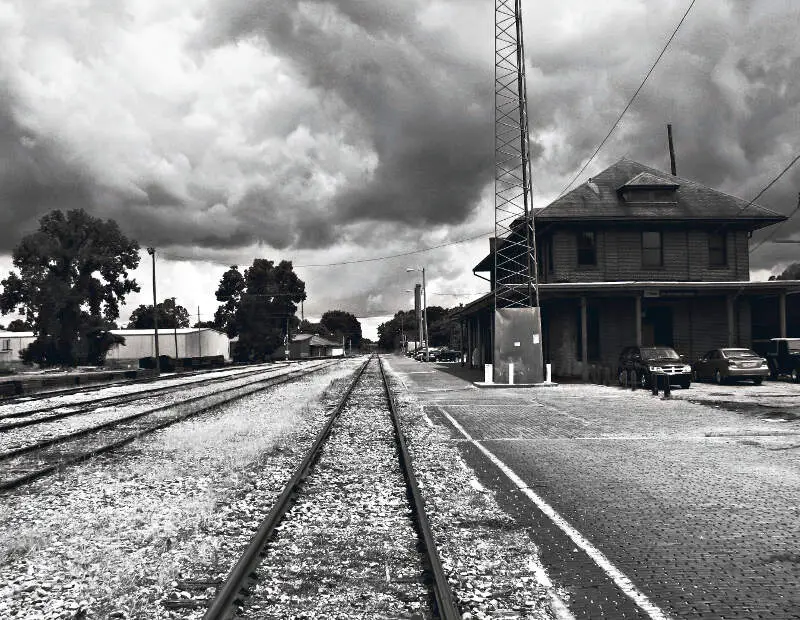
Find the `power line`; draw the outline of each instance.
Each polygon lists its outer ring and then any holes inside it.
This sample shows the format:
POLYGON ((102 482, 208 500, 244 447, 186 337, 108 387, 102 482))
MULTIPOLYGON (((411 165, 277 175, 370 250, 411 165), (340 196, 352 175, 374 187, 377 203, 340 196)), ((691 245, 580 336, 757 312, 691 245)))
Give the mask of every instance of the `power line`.
POLYGON ((659 54, 642 81, 606 135, 597 147, 591 156, 567 185, 562 190, 558 196, 559 199, 580 176, 597 155, 616 128, 642 89, 657 65, 666 52, 668 48, 697 0, 691 0, 688 7, 659 54))
MULTIPOLYGON (((329 263, 303 264, 293 264, 293 268, 309 268, 332 267, 381 261, 418 254, 446 247, 460 244, 493 235, 493 231, 487 231, 477 235, 473 236, 399 253, 374 257, 329 263)), ((229 266, 237 261, 224 261, 207 258, 197 257, 190 257, 162 251, 161 256, 167 260, 184 261, 198 261, 221 265, 229 266)))
MULTIPOLYGON (((750 249, 749 252, 751 254, 765 243, 772 238, 779 228, 780 225, 778 225, 763 239, 761 240, 750 249)), ((800 211, 800 194, 798 194, 798 203, 794 210, 789 214, 782 224, 786 223, 788 221, 795 215, 800 211)))

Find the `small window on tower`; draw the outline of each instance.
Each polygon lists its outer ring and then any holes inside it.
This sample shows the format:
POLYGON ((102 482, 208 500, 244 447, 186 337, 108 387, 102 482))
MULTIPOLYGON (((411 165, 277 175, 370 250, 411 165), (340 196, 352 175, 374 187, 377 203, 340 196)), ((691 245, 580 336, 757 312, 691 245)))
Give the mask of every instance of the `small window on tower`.
POLYGON ((595 233, 591 231, 584 231, 577 234, 577 261, 579 266, 592 266, 597 264, 596 255, 596 242, 595 233))

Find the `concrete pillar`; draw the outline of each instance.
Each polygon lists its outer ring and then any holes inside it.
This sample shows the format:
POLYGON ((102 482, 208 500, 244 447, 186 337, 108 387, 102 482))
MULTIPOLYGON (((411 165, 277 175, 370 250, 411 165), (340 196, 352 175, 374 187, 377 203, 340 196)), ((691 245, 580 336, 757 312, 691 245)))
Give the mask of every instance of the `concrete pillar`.
POLYGON ((635 298, 635 319, 636 341, 636 346, 642 346, 642 303, 641 296, 637 295, 635 298))
POLYGON ((581 334, 582 360, 582 378, 584 381, 588 379, 588 338, 587 329, 588 325, 587 314, 587 301, 585 296, 580 297, 581 323, 581 334))
POLYGON ((734 295, 727 295, 726 300, 727 315, 728 347, 735 347, 735 331, 734 308, 734 295))
POLYGON ((786 304, 786 292, 781 292, 779 296, 779 313, 780 333, 780 337, 784 338, 787 337, 787 327, 786 304))

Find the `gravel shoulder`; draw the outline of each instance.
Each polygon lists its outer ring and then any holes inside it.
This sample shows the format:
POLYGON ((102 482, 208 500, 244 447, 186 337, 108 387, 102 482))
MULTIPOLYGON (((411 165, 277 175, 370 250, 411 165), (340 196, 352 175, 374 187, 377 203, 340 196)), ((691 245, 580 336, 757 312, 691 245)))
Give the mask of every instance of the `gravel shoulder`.
POLYGON ((435 424, 426 416, 419 400, 407 390, 401 375, 392 366, 392 358, 384 357, 385 362, 409 449, 443 565, 465 617, 475 619, 510 618, 550 619, 559 617, 560 593, 550 583, 540 562, 537 548, 526 530, 500 508, 493 493, 482 486, 463 459, 457 443, 452 441, 450 430, 435 424))

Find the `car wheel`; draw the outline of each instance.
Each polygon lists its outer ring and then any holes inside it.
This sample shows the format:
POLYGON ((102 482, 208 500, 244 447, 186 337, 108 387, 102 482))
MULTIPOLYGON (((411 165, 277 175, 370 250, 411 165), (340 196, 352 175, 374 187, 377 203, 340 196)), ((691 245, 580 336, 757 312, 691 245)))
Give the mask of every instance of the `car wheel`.
POLYGON ((721 385, 723 382, 722 376, 719 370, 716 370, 714 374, 714 380, 716 384, 721 385))
POLYGON ((683 389, 687 389, 690 388, 691 382, 689 379, 683 381, 682 380, 680 384, 683 389))
POLYGON ((791 377, 792 381, 793 382, 797 383, 800 379, 800 374, 798 374, 798 369, 794 368, 796 369, 792 369, 791 373, 791 377))
POLYGON ((753 378, 753 381, 754 385, 758 386, 762 384, 763 380, 763 378, 759 377, 755 377, 757 378, 753 378))

